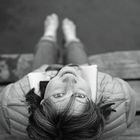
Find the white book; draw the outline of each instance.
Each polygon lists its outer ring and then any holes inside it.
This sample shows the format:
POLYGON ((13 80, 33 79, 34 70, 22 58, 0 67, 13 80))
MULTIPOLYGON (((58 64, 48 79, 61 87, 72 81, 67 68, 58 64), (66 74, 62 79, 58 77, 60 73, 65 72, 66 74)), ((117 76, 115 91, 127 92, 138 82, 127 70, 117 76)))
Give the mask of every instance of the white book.
MULTIPOLYGON (((84 65, 80 66, 81 68, 81 69, 85 75, 90 86, 92 94, 92 99, 95 103, 96 99, 97 91, 97 65, 84 65)), ((39 85, 40 81, 48 81, 50 80, 50 76, 51 78, 53 74, 54 75, 58 72, 56 71, 41 72, 37 71, 38 72, 34 71, 36 72, 32 72, 28 74, 28 76, 31 90, 33 88, 35 88, 35 93, 40 96, 39 85)))

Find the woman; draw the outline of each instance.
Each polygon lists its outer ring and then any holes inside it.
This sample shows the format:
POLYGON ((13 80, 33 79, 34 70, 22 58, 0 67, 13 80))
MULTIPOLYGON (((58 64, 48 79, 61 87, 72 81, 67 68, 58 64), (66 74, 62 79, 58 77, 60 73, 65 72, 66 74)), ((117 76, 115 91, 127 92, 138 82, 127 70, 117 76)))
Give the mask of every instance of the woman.
POLYGON ((8 85, 2 92, 0 96, 0 121, 1 139, 6 137, 10 139, 14 138, 21 139, 48 140, 52 140, 56 139, 61 140, 86 140, 108 139, 117 136, 127 128, 128 128, 134 119, 135 113, 135 101, 134 92, 126 82, 118 78, 114 78, 106 74, 98 72, 96 76, 92 77, 93 75, 88 72, 91 71, 91 66, 89 65, 88 58, 84 50, 84 46, 76 35, 76 26, 70 19, 64 19, 62 23, 62 29, 65 41, 63 60, 63 65, 58 64, 60 50, 57 45, 57 31, 59 24, 58 16, 55 14, 51 14, 45 21, 45 31, 43 36, 39 42, 36 51, 34 59, 33 68, 34 71, 30 73, 15 83, 8 85), (97 88, 97 91, 93 93, 91 89, 92 84, 88 81, 92 79, 94 84, 97 79, 97 85, 95 84, 94 88, 97 88))

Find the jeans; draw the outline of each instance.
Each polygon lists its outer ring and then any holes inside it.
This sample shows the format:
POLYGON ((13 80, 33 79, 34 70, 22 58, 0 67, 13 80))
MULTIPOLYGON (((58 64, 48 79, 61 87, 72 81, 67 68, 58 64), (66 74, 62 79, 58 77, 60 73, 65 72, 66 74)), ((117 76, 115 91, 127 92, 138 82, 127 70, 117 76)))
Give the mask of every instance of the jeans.
MULTIPOLYGON (((33 63, 33 70, 40 67, 41 66, 45 64, 49 64, 47 65, 54 64, 58 64, 59 62, 58 60, 60 59, 58 54, 59 54, 59 50, 60 51, 58 46, 57 43, 49 40, 40 40, 36 47, 34 60, 33 63)), ((79 41, 75 41, 65 44, 65 46, 63 51, 63 55, 61 56, 60 57, 62 57, 62 65, 71 64, 78 64, 76 65, 87 64, 88 62, 88 57, 84 49, 84 48, 83 44, 79 41)))

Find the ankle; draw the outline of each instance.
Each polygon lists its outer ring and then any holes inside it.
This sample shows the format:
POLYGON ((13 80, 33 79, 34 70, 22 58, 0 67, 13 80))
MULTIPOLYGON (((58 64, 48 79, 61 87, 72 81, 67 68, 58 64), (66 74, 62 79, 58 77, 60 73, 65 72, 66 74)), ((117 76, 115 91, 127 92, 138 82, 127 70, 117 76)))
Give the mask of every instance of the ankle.
MULTIPOLYGON (((70 46, 72 46, 69 44, 76 43, 80 43, 81 42, 79 38, 73 38, 75 39, 67 40, 66 39, 65 46, 64 44, 65 48, 66 48, 70 46)), ((78 45, 72 45, 73 46, 77 47, 76 46, 78 45)))
POLYGON ((46 40, 56 42, 57 40, 55 36, 49 35, 45 35, 41 37, 41 40, 46 40))

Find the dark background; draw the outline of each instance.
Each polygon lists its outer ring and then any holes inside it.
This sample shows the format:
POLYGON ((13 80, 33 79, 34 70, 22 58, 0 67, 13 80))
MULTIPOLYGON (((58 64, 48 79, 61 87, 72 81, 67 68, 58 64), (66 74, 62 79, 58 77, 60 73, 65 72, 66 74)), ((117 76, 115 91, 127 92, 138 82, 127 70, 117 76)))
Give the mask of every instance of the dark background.
MULTIPOLYGON (((0 53, 32 53, 35 45, 43 33, 43 28, 44 22, 46 15, 50 14, 54 12, 59 15, 61 20, 65 17, 72 19, 77 24, 78 30, 78 35, 80 39, 84 42, 87 47, 88 54, 94 54, 99 53, 116 51, 125 50, 136 50, 140 48, 140 0, 0 0, 0 53)), ((62 34, 59 29, 59 40, 62 39, 62 34)))

